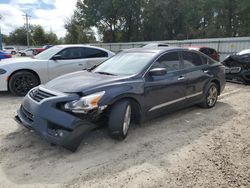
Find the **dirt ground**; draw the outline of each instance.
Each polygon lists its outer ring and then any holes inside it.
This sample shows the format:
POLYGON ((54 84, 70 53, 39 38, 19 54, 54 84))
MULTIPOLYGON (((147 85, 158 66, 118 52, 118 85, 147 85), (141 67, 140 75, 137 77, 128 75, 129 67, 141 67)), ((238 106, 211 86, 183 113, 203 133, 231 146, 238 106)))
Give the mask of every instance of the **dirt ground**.
POLYGON ((74 188, 83 187, 200 187, 250 187, 250 86, 246 86, 229 83, 215 108, 211 109, 202 109, 196 106, 173 113, 132 128, 127 139, 122 142, 112 140, 108 136, 106 130, 97 130, 88 135, 76 153, 72 153, 58 146, 52 146, 33 133, 17 125, 13 118, 22 98, 14 97, 7 93, 0 93, 0 187, 7 188, 20 187, 24 188, 55 187, 70 187, 74 188))

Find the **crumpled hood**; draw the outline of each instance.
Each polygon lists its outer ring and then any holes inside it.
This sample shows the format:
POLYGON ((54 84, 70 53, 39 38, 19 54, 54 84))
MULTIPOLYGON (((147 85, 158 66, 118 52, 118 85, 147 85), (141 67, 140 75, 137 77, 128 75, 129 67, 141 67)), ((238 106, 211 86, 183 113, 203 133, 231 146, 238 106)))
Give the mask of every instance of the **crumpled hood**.
POLYGON ((51 81, 44 85, 46 89, 62 92, 69 93, 74 93, 83 92, 86 90, 92 89, 101 86, 107 85, 125 79, 125 77, 119 76, 112 76, 99 74, 93 73, 86 71, 78 71, 80 72, 76 72, 64 75, 57 78, 51 81))
POLYGON ((15 64, 20 63, 32 63, 37 62, 46 61, 48 60, 40 60, 29 57, 22 57, 18 58, 12 58, 4 59, 0 61, 0 66, 5 65, 15 64))

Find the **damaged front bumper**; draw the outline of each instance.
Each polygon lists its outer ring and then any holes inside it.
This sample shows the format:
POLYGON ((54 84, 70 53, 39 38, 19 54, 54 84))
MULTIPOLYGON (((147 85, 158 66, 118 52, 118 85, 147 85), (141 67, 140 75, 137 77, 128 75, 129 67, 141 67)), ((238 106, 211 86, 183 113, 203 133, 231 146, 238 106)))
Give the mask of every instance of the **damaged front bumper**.
MULTIPOLYGON (((72 151, 76 151, 81 142, 84 135, 90 131, 96 128, 97 126, 89 121, 71 113, 67 112, 60 108, 60 104, 71 101, 79 99, 79 96, 76 94, 72 94, 68 95, 63 93, 57 93, 49 91, 39 89, 40 95, 38 92, 39 99, 35 98, 30 93, 26 95, 23 101, 21 106, 17 112, 17 116, 15 118, 16 121, 27 128, 35 131, 49 142, 58 145, 60 145, 72 151)), ((98 113, 102 113, 99 110, 98 113)), ((96 114, 97 117, 100 114, 96 114)))
POLYGON ((240 67, 227 67, 226 70, 226 79, 229 80, 242 82, 246 84, 249 84, 250 82, 250 69, 243 69, 240 67))

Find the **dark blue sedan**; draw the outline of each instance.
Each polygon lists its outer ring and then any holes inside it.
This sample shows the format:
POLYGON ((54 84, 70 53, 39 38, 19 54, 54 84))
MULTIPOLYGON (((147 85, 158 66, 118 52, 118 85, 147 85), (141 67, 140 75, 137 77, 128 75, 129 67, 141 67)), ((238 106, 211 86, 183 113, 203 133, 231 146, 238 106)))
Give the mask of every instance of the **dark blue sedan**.
POLYGON ((0 49, 0 61, 2 59, 11 58, 12 56, 12 55, 4 51, 1 51, 0 49))
POLYGON ((44 138, 52 143, 63 146, 73 151, 77 149, 84 135, 90 130, 95 128, 100 124, 108 126, 109 132, 112 137, 118 139, 126 139, 131 122, 139 123, 153 117, 192 105, 198 104, 202 107, 207 108, 211 108, 215 106, 218 97, 222 92, 225 86, 225 67, 207 56, 197 51, 181 48, 177 48, 163 47, 165 48, 143 49, 144 48, 126 50, 122 51, 115 56, 109 59, 97 67, 65 75, 57 78, 44 85, 39 86, 33 89, 26 95, 15 119, 21 124, 30 129, 34 130, 44 138))

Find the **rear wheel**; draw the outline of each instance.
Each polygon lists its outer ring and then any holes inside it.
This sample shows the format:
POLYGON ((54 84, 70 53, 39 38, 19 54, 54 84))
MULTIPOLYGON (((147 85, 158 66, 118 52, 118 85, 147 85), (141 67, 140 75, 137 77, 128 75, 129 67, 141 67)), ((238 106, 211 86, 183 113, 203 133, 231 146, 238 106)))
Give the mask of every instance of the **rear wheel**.
POLYGON ((120 140, 125 139, 128 134, 128 131, 130 127, 132 114, 132 107, 130 101, 126 100, 122 100, 124 101, 120 101, 114 104, 111 110, 108 124, 109 132, 112 137, 120 140))
POLYGON ((218 88, 217 84, 216 84, 212 82, 209 86, 209 88, 206 93, 205 97, 203 101, 200 105, 205 108, 210 108, 214 107, 217 101, 219 92, 218 89, 218 88))
POLYGON ((10 80, 9 81, 9 88, 10 92, 14 94, 14 95, 23 96, 27 94, 29 90, 38 85, 39 85, 39 80, 37 77, 37 76, 30 72, 26 71, 20 71, 11 76, 10 80))

